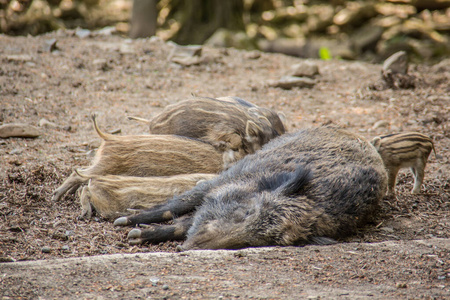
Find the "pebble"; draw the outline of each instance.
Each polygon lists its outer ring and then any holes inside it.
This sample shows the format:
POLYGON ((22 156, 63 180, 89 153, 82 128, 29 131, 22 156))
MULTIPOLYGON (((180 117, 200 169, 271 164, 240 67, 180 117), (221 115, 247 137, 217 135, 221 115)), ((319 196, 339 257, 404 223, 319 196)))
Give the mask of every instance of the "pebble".
POLYGON ((51 122, 44 118, 43 118, 41 119, 40 119, 39 123, 39 127, 44 127, 57 128, 58 126, 58 125, 52 122, 51 122))
POLYGON ((280 79, 281 80, 275 81, 271 81, 267 84, 271 87, 278 87, 284 89, 291 89, 295 87, 302 88, 309 88, 314 86, 316 82, 316 81, 310 78, 304 77, 289 76, 285 76, 280 79))
POLYGON ((45 247, 42 247, 41 251, 44 253, 50 253, 51 252, 51 248, 47 246, 43 246, 45 247))
POLYGON ((70 251, 70 247, 67 245, 63 245, 61 248, 61 250, 66 251, 70 251))
POLYGON ((68 236, 73 236, 74 234, 75 233, 71 230, 66 230, 65 232, 65 236, 70 237, 68 236))
POLYGON ((311 61, 306 61, 296 64, 291 67, 292 72, 291 73, 292 76, 301 77, 307 77, 312 78, 317 75, 320 74, 319 71, 317 64, 311 61))
POLYGON ((21 148, 16 148, 12 150, 8 153, 11 155, 18 155, 22 153, 23 151, 23 149, 21 148))
POLYGON ((46 40, 43 48, 44 52, 52 52, 58 49, 56 43, 57 45, 57 40, 55 38, 51 38, 53 39, 46 40))
POLYGON ((389 122, 385 120, 379 120, 381 121, 377 121, 376 124, 375 122, 372 128, 373 129, 375 129, 383 127, 383 128, 389 126, 389 122))
POLYGON ((396 286, 396 288, 407 288, 407 284, 405 283, 397 283, 396 286))
POLYGON ((394 73, 407 74, 408 66, 408 57, 406 52, 404 51, 398 51, 386 59, 383 64, 383 71, 388 71, 388 70, 394 73))
POLYGON ((77 31, 76 29, 75 35, 80 38, 85 38, 91 35, 91 31, 87 29, 78 29, 77 31))
POLYGON ((168 290, 169 288, 170 287, 166 284, 162 286, 163 291, 164 290, 168 290))

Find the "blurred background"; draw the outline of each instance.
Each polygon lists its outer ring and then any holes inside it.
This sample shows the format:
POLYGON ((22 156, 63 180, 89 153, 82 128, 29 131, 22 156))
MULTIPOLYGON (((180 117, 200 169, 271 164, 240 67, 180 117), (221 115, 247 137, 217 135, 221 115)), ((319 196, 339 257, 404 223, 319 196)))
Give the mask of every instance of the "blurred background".
POLYGON ((103 29, 111 33, 132 38, 143 38, 155 35, 167 41, 170 40, 182 45, 197 44, 284 53, 290 55, 307 58, 335 58, 352 60, 357 59, 379 63, 391 54, 400 50, 406 50, 413 61, 420 62, 435 62, 450 55, 450 0, 376 0, 356 1, 334 0, 329 1, 309 0, 131 0, 0 0, 0 33, 11 35, 36 35, 55 30, 84 28, 91 31, 103 29))

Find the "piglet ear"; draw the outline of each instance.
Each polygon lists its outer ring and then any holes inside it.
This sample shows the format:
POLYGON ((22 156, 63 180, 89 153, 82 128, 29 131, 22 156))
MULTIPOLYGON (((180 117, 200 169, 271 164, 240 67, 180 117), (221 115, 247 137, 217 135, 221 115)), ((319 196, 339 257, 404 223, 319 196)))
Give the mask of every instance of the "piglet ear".
POLYGON ((246 130, 246 136, 249 137, 258 137, 262 131, 261 127, 259 126, 254 122, 249 120, 250 121, 247 121, 246 127, 245 132, 246 130))
POLYGON ((312 177, 311 171, 310 170, 303 167, 299 167, 295 172, 290 173, 290 179, 284 184, 280 187, 281 193, 286 196, 289 197, 295 196, 301 194, 304 189, 305 185, 308 184, 312 177))
POLYGON ((380 137, 376 137, 372 139, 371 143, 375 148, 378 151, 380 147, 381 139, 380 137))

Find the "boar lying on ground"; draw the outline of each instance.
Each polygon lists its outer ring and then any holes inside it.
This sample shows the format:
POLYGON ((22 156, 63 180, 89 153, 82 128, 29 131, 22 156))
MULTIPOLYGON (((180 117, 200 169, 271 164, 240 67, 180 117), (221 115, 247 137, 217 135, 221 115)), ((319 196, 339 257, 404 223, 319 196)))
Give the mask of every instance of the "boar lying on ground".
POLYGON ((131 119, 147 123, 152 134, 171 134, 195 138, 210 143, 222 152, 226 168, 244 156, 255 152, 271 139, 284 133, 285 128, 278 114, 268 109, 262 108, 236 97, 213 98, 195 97, 168 106, 158 115, 151 120, 129 117, 131 119))
POLYGON ((395 188, 398 171, 403 168, 410 168, 414 176, 414 186, 411 192, 412 194, 416 194, 420 193, 421 186, 423 182, 425 169, 428 158, 432 150, 433 150, 437 158, 432 139, 427 136, 417 132, 408 132, 406 133, 398 133, 377 137, 372 140, 372 143, 379 153, 384 163, 388 173, 388 195, 392 195, 395 194, 395 188))
POLYGON ((212 179, 218 175, 212 174, 186 174, 170 176, 142 177, 109 175, 103 176, 96 175, 86 176, 80 171, 75 171, 79 176, 89 181, 88 185, 83 187, 80 194, 80 198, 82 209, 81 217, 91 218, 93 207, 97 213, 103 217, 109 219, 121 216, 126 215, 129 209, 147 209, 166 202, 167 200, 192 188, 199 182, 212 179))
POLYGON ((191 190, 170 200, 165 204, 133 216, 119 218, 113 223, 117 226, 158 223, 196 211, 193 217, 178 221, 173 225, 162 226, 156 225, 147 230, 133 229, 128 236, 130 243, 155 242, 171 239, 187 238, 181 249, 234 249, 246 247, 277 245, 303 245, 309 243, 328 243, 334 239, 355 233, 357 228, 367 223, 375 214, 386 189, 387 175, 381 158, 373 146, 361 137, 335 127, 320 127, 283 135, 271 141, 253 155, 248 155, 214 179, 200 183, 191 190))
MULTIPOLYGON (((223 160, 222 155, 219 151, 209 144, 198 140, 172 135, 143 135, 115 136, 110 134, 106 134, 100 131, 96 122, 95 116, 93 116, 94 126, 98 134, 103 140, 101 145, 97 152, 92 166, 80 171, 87 177, 95 175, 120 175, 144 177, 155 176, 168 176, 181 174, 202 173, 214 174, 223 170, 223 160)), ((83 183, 88 180, 81 177, 73 172, 53 194, 53 200, 58 200, 69 190, 74 191, 83 183)))

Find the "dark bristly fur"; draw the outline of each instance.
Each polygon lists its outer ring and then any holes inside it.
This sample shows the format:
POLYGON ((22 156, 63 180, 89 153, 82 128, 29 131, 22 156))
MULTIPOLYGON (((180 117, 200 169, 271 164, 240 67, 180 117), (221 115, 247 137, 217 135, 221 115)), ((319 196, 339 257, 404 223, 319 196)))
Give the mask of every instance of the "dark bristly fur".
POLYGON ((152 134, 172 134, 194 138, 210 143, 223 153, 226 168, 244 156, 255 152, 271 139, 285 133, 285 128, 278 114, 271 110, 257 106, 237 97, 208 98, 204 97, 195 97, 167 106, 161 113, 150 120, 133 117, 128 118, 147 123, 152 134))
MULTIPOLYGON (((222 155, 219 151, 209 144, 198 140, 172 135, 142 135, 116 136, 104 133, 98 128, 95 115, 93 118, 94 126, 98 134, 103 140, 101 145, 98 150, 91 166, 80 171, 87 177, 94 175, 121 175, 142 177, 157 176, 168 176, 181 174, 202 173, 214 174, 223 170, 223 160, 222 155)), ((80 185, 88 180, 79 176, 74 171, 53 194, 53 200, 57 200, 70 190, 75 191, 80 185)))
POLYGON ((378 137, 375 137, 372 141, 372 143, 379 153, 382 158, 388 173, 388 195, 393 195, 395 191, 396 178, 399 170, 403 168, 410 168, 414 176, 414 186, 410 193, 415 194, 420 193, 421 186, 423 182, 425 169, 428 158, 432 150, 433 150, 436 156, 433 142, 431 138, 418 132, 407 132, 405 133, 396 133, 378 137))
MULTIPOLYGON (((196 211, 182 249, 232 249, 256 246, 283 245, 303 245, 309 243, 329 243, 334 239, 355 233, 357 228, 367 223, 373 217, 386 190, 387 177, 382 160, 372 145, 363 138, 336 127, 321 127, 284 135, 271 141, 255 154, 247 156, 214 179, 201 183, 189 191, 172 199, 166 204, 134 216, 120 218, 115 221, 115 225, 147 224, 161 222, 196 211)), ((162 226, 156 226, 149 231, 136 229, 129 236, 130 243, 152 242, 155 235, 160 241, 162 226)))

